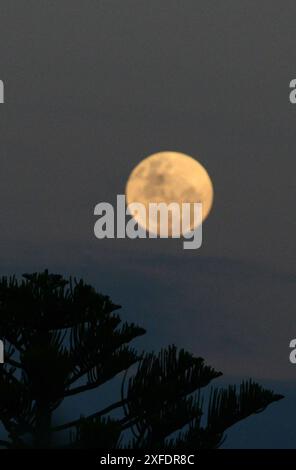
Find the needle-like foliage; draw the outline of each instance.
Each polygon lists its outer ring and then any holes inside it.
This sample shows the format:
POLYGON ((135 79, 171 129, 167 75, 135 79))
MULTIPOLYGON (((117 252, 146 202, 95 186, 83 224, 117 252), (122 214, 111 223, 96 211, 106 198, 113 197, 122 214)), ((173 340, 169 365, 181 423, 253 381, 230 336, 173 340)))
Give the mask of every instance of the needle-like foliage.
POLYGON ((6 431, 6 438, 0 441, 1 446, 9 448, 29 447, 34 448, 62 447, 73 448, 110 448, 124 447, 182 449, 215 448, 221 444, 226 429, 241 420, 264 409, 270 404, 282 398, 252 382, 244 382, 238 390, 233 386, 225 390, 217 389, 211 391, 207 401, 202 394, 212 380, 216 379, 222 374, 205 364, 204 360, 171 346, 158 353, 139 354, 129 345, 132 340, 144 334, 145 330, 133 324, 123 323, 116 311, 120 307, 82 281, 70 281, 46 271, 42 273, 25 274, 20 282, 14 277, 0 279, 0 337, 5 340, 5 363, 0 366, 0 420, 6 431), (87 417, 83 417, 83 409, 79 410, 80 418, 57 426, 52 424, 52 416, 66 398, 93 390, 108 382, 120 373, 124 375, 119 400, 87 417), (54 437, 66 431, 68 439, 61 444, 54 437), (137 368, 131 373, 131 365, 137 368), (205 402, 209 408, 205 413, 205 402))

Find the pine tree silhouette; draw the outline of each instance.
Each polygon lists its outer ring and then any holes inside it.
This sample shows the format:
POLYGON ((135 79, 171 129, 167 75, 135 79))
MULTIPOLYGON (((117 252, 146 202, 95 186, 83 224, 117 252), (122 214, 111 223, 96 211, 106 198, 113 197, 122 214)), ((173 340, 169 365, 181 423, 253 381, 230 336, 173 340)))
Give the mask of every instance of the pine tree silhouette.
POLYGON ((251 381, 242 383, 238 391, 234 385, 225 389, 213 389, 203 396, 202 389, 222 374, 189 353, 171 346, 158 353, 139 354, 129 345, 132 340, 145 333, 144 329, 132 324, 122 323, 120 317, 114 312, 120 307, 113 304, 109 297, 97 293, 95 289, 81 281, 68 281, 59 275, 44 273, 25 274, 20 282, 14 277, 0 279, 0 337, 5 340, 5 363, 0 366, 0 420, 6 431, 6 437, 1 440, 0 445, 7 448, 102 448, 109 449, 121 447, 188 450, 219 447, 223 441, 225 430, 237 422, 263 410, 270 404, 283 398, 251 381), (124 374, 119 400, 89 416, 56 426, 52 424, 52 413, 59 408, 65 398, 97 388, 109 381, 120 373, 124 374), (67 442, 58 443, 56 437, 63 431, 67 433, 67 442))

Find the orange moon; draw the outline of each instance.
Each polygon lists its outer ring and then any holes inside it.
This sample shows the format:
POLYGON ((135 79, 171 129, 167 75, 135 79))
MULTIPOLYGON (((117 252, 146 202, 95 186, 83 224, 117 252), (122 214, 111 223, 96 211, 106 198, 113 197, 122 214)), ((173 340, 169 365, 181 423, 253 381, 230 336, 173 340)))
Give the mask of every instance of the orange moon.
MULTIPOLYGON (((126 186, 126 193, 127 205, 134 203, 142 203, 145 207, 148 214, 149 203, 164 203, 169 204, 173 202, 177 203, 181 206, 184 203, 202 203, 202 222, 206 219, 209 214, 212 207, 214 194, 212 182, 209 175, 204 167, 195 159, 188 155, 182 153, 171 151, 165 151, 153 154, 142 160, 132 171, 128 179, 126 186)), ((139 225, 148 231, 160 233, 159 223, 157 228, 152 229, 144 218, 140 214, 132 212, 132 215, 139 225)), ((190 229, 195 228, 191 226, 190 229)))

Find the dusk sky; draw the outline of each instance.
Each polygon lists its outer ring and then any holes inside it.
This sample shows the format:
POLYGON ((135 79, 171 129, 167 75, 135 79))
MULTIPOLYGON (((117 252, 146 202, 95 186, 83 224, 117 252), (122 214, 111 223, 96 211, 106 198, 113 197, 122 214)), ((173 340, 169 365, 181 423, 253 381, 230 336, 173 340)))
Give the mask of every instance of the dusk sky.
POLYGON ((294 54, 296 5, 294 1, 270 1, 131 0, 40 2, 11 0, 0 4, 0 77, 5 83, 5 105, 0 107, 0 199, 1 203, 0 274, 18 274, 45 269, 84 278, 122 306, 122 317, 147 328, 147 335, 134 343, 138 348, 155 349, 173 343, 205 358, 207 362, 224 373, 225 383, 251 377, 285 395, 285 399, 269 408, 261 415, 249 419, 229 432, 225 447, 296 447, 293 429, 295 419, 296 367, 289 362, 289 342, 296 336, 295 293, 296 188, 295 131, 296 108, 289 101, 289 83, 295 76, 294 54), (191 155, 204 165, 213 181, 215 197, 212 212, 204 224, 203 245, 199 250, 184 250, 180 240, 99 240, 94 237, 94 206, 101 201, 115 203, 117 194, 123 194, 129 174, 144 157, 162 150, 175 150, 191 155))

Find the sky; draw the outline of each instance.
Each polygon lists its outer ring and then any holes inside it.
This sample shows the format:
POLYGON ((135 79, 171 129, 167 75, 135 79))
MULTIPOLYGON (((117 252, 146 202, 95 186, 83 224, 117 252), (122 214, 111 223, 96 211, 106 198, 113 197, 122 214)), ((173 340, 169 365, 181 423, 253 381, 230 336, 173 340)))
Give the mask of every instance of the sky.
POLYGON ((255 447, 260 442, 263 447, 295 447, 292 432, 296 411, 292 401, 296 391, 296 367, 289 363, 289 341, 296 336, 294 306, 296 225, 295 220, 295 125, 296 109, 289 101, 289 81, 295 77, 294 50, 296 35, 294 20, 296 12, 295 1, 256 1, 144 0, 72 1, 48 2, 1 0, 0 5, 0 77, 5 83, 5 104, 0 107, 0 199, 1 203, 0 236, 0 274, 20 273, 44 269, 82 277, 122 305, 122 316, 147 328, 147 334, 137 345, 154 350, 172 342, 206 358, 207 362, 224 372, 226 381, 252 377, 286 395, 286 399, 231 431, 226 446, 231 447, 255 447), (213 209, 203 228, 203 244, 200 250, 183 250, 180 240, 96 240, 93 233, 95 204, 103 201, 115 203, 117 194, 122 194, 129 174, 142 158, 162 150, 180 151, 195 157, 206 167, 213 181, 215 196, 213 209))

